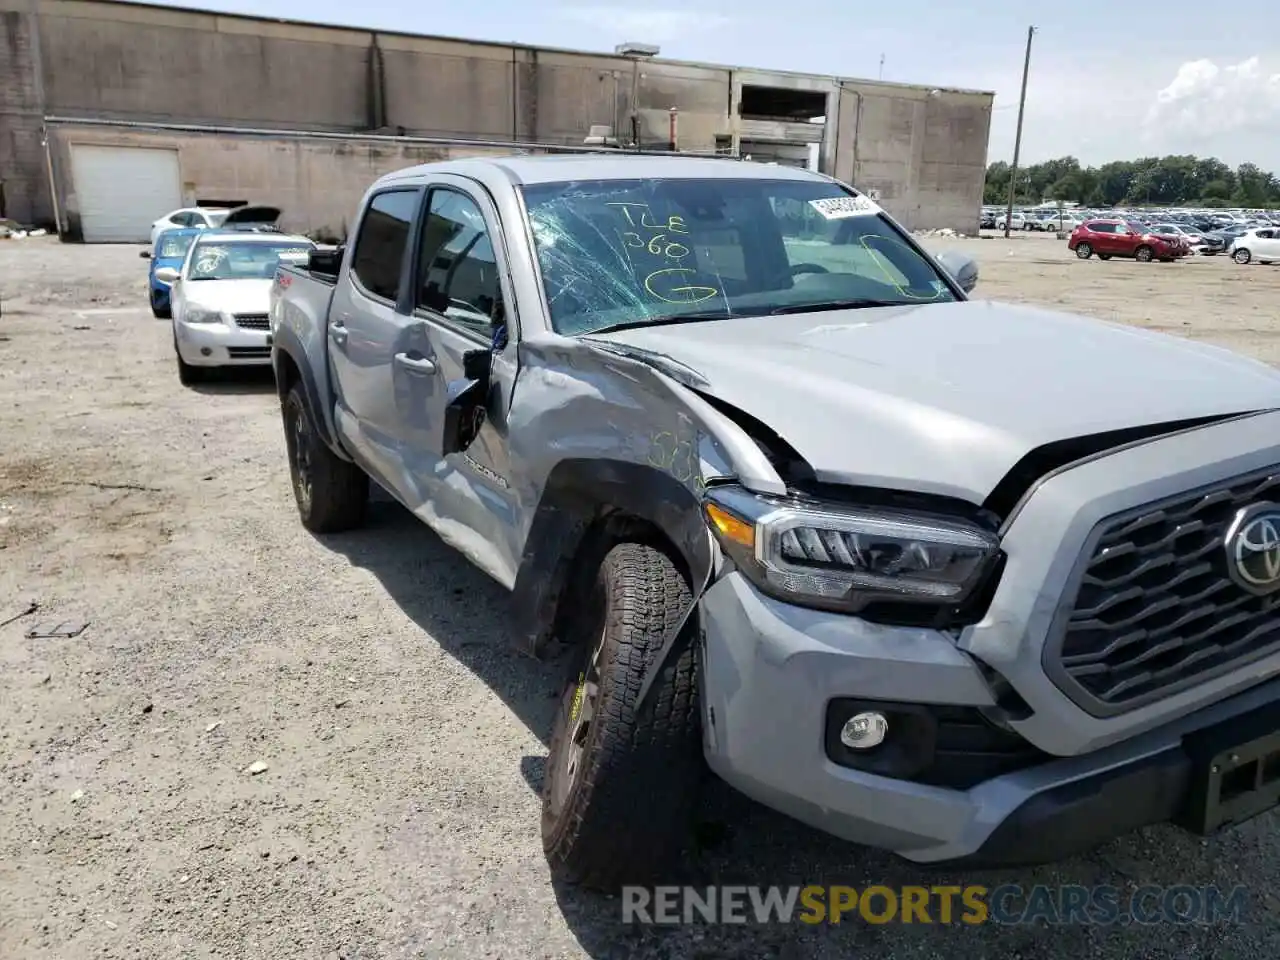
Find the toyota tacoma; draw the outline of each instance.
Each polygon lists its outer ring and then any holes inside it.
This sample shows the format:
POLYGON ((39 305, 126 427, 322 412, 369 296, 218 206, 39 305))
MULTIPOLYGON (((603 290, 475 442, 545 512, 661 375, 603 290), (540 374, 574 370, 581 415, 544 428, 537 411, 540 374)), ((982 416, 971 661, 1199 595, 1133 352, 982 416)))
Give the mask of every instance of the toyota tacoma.
POLYGON ((318 534, 356 528, 365 513, 370 478, 511 593, 513 644, 535 657, 563 657, 566 669, 544 777, 542 837, 553 870, 570 881, 605 888, 653 879, 681 849, 706 768, 759 802, 851 842, 885 848, 913 861, 1012 864, 1058 859, 1144 825, 1171 822, 1202 834, 1271 809, 1280 795, 1280 375, 1269 366, 1202 343, 1023 305, 968 299, 965 256, 933 257, 869 197, 820 173, 726 159, 630 155, 476 158, 415 167, 381 177, 364 196, 349 243, 276 271, 269 319, 290 471, 301 523, 318 534))

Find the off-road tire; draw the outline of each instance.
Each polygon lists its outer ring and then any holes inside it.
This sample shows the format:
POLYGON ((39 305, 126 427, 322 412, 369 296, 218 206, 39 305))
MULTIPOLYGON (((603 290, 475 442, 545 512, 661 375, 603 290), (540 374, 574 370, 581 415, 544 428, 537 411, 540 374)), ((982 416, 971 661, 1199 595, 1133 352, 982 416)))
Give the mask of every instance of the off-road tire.
POLYGON ((1075 247, 1075 254, 1078 259, 1085 260, 1089 259, 1093 254, 1093 249, 1090 243, 1082 242, 1075 247))
POLYGON ((590 597, 581 614, 591 619, 586 635, 592 637, 576 649, 554 724, 543 787, 542 833, 544 848, 554 874, 567 882, 612 892, 624 885, 652 883, 679 853, 688 837, 703 777, 696 650, 691 643, 668 661, 640 709, 635 704, 643 678, 691 597, 690 587, 670 556, 653 546, 628 541, 611 548, 600 565, 590 597), (575 775, 569 772, 575 727, 570 718, 583 666, 591 662, 598 647, 598 684, 591 721, 582 737, 575 775))
POLYGON ((303 527, 314 533, 334 533, 360 526, 365 517, 369 494, 368 477, 358 466, 335 455, 318 435, 301 383, 293 383, 282 402, 282 413, 292 488, 303 527))
POLYGON ((1142 262, 1151 262, 1154 256, 1153 248, 1145 244, 1136 248, 1134 255, 1135 260, 1142 262))

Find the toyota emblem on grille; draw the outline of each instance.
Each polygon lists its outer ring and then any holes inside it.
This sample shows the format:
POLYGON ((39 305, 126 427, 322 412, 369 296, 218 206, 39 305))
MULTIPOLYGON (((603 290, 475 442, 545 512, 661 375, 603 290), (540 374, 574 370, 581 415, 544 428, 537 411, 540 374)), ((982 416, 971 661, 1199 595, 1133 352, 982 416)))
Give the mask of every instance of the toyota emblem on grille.
POLYGON ((1235 582, 1249 592, 1259 595, 1268 594, 1280 588, 1280 506, 1272 503, 1257 503, 1239 511, 1229 526, 1225 539, 1229 574, 1235 582))

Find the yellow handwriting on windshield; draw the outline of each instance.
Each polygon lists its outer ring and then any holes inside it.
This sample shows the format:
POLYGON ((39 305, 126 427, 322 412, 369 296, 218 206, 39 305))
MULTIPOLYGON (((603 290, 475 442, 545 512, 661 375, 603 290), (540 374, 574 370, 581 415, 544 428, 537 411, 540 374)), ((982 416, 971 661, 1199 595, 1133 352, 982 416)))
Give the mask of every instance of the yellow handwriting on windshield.
POLYGON ((698 303, 719 296, 720 292, 717 288, 709 286, 689 284, 685 282, 689 275, 696 275, 696 271, 688 268, 674 267, 654 271, 645 278, 644 285, 647 292, 657 299, 670 303, 698 303))
POLYGON ((630 226, 637 226, 649 230, 657 230, 677 234, 685 234, 689 232, 684 220, 680 215, 671 215, 665 223, 654 220, 650 206, 646 203, 632 202, 610 202, 606 205, 618 208, 630 226))
POLYGON ((889 238, 874 234, 862 236, 859 242, 889 284, 893 287, 904 297, 911 300, 937 300, 941 295, 941 291, 937 290, 927 295, 918 294, 903 285, 890 269, 892 262, 884 253, 872 247, 869 241, 879 241, 888 244, 895 243, 889 238))

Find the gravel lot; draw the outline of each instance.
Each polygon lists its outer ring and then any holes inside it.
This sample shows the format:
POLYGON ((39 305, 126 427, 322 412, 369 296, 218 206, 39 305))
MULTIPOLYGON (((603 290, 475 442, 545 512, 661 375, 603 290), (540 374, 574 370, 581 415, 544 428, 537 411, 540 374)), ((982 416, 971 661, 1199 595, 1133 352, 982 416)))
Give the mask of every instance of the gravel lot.
MULTIPOLYGON (((292 505, 278 414, 269 379, 242 376, 190 391, 178 385, 168 324, 146 311, 145 267, 135 246, 71 246, 44 239, 0 243, 0 623, 38 601, 39 611, 0 627, 0 958, 391 958, 410 957, 849 958, 1274 958, 1280 945, 1280 818, 1272 814, 1206 842, 1165 827, 1119 840, 1085 858, 1033 871, 956 875, 926 871, 879 853, 838 843, 717 788, 708 800, 706 842, 677 883, 907 883, 1248 884, 1252 891, 1248 926, 1105 929, 889 926, 624 929, 618 901, 553 887, 540 849, 538 792, 557 669, 510 654, 501 630, 504 595, 393 503, 379 503, 368 530, 320 540, 302 530, 292 505), (26 640, 31 624, 68 619, 92 621, 75 639, 26 640)), ((1048 236, 927 242, 970 250, 982 264, 982 296, 1031 302, 1210 340, 1280 364, 1276 319, 1280 269, 1205 259, 1166 265, 1076 260, 1048 236)))

